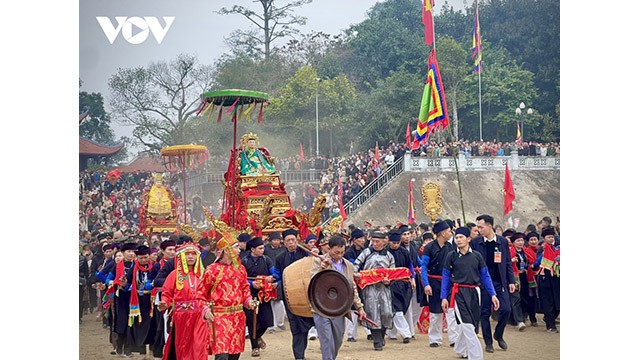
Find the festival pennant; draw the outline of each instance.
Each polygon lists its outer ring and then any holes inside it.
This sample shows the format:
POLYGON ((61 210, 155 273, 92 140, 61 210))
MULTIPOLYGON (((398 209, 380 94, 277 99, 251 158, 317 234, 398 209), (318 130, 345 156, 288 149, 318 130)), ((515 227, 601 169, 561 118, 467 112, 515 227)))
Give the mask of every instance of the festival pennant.
POLYGON ((479 74, 482 72, 482 44, 480 32, 480 28, 478 6, 478 1, 476 0, 475 5, 475 14, 474 31, 472 43, 472 56, 474 60, 474 71, 479 74))
POLYGON ((419 141, 423 140, 428 134, 433 132, 438 128, 444 129, 448 126, 449 122, 444 88, 438 66, 435 49, 432 49, 429 56, 427 78, 424 89, 419 113, 416 136, 419 141))
POLYGON ((425 43, 429 46, 433 46, 435 34, 434 30, 433 15, 433 6, 435 5, 434 0, 423 0, 422 14, 422 18, 425 30, 425 43))

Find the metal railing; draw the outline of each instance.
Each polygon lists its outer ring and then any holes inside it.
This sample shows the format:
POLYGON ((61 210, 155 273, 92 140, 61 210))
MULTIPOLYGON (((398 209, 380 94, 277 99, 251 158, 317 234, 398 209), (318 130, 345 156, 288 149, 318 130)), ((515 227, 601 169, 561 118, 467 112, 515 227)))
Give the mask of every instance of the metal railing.
MULTIPOLYGON (((393 165, 386 168, 384 172, 367 185, 357 194, 347 202, 344 206, 345 211, 348 215, 354 212, 363 205, 372 199, 382 189, 389 185, 393 179, 404 171, 404 157, 402 157, 395 161, 393 165)), ((324 221, 321 225, 323 226, 328 224, 331 218, 324 221)))
MULTIPOLYGON (((281 182, 288 183, 315 182, 319 183, 321 179, 322 173, 322 169, 312 169, 308 170, 290 170, 278 171, 281 182)), ((187 186, 190 187, 200 186, 205 184, 218 183, 224 180, 224 171, 219 171, 215 172, 205 172, 207 173, 192 176, 187 179, 187 186)))

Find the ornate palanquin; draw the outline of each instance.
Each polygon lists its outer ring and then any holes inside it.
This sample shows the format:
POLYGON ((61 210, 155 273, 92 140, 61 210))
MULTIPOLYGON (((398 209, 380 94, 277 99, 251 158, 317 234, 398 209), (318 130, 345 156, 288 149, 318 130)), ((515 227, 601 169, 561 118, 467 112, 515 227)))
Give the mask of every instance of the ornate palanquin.
POLYGON ((163 184, 163 179, 162 174, 153 173, 154 182, 151 188, 143 193, 142 198, 139 215, 140 221, 140 231, 145 234, 158 233, 164 231, 175 232, 178 225, 177 204, 172 190, 167 186, 163 184))

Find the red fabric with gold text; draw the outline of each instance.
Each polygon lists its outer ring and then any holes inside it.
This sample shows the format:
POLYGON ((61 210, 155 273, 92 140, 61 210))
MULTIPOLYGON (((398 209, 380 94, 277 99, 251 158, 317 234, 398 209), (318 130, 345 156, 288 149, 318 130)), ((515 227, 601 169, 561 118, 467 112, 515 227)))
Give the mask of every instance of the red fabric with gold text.
POLYGON ((360 271, 361 276, 358 282, 358 286, 362 289, 368 285, 371 285, 376 283, 381 282, 386 278, 390 280, 401 280, 408 279, 412 276, 408 268, 403 267, 401 268, 380 268, 365 270, 360 271))

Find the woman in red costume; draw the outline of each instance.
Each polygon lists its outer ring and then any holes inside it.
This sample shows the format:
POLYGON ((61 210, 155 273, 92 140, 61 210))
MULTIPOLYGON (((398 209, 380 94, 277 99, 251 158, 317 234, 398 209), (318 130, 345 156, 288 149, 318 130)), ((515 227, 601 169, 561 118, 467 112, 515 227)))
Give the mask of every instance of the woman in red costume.
POLYGON ((207 303, 201 290, 203 281, 204 269, 201 262, 200 247, 191 241, 182 245, 177 249, 175 260, 176 268, 167 277, 162 288, 162 297, 158 307, 163 313, 170 303, 172 310, 171 330, 165 345, 162 360, 208 360, 209 327, 203 316, 203 312, 207 307, 207 303))
POLYGON ((240 252, 239 245, 235 237, 225 233, 221 239, 217 241, 216 246, 219 252, 218 259, 212 264, 208 266, 204 274, 202 291, 209 305, 204 314, 205 318, 213 324, 210 341, 211 347, 211 354, 215 354, 215 360, 238 360, 245 347, 245 336, 246 318, 243 309, 253 310, 256 304, 251 295, 245 267, 239 261, 238 256, 240 252))

